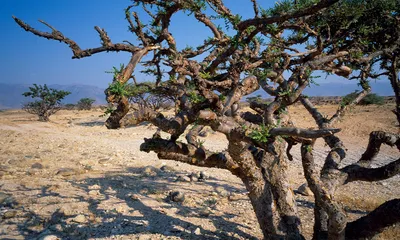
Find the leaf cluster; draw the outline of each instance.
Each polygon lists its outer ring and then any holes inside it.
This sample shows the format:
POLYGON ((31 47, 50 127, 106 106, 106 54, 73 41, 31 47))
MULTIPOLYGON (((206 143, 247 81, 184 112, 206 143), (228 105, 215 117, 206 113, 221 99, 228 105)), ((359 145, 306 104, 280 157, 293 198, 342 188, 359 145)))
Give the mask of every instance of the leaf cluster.
POLYGON ((80 110, 90 110, 92 108, 92 104, 96 101, 94 99, 88 98, 81 98, 77 103, 76 105, 79 111, 80 110))

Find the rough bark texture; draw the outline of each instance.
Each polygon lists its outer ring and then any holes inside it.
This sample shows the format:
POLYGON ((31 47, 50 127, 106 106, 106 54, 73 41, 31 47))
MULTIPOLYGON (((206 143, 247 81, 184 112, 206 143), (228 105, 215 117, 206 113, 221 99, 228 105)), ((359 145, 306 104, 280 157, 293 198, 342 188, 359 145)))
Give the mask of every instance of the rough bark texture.
POLYGON ((122 96, 118 102, 118 104, 117 109, 112 112, 106 121, 105 124, 108 129, 117 129, 121 127, 121 121, 124 116, 128 113, 129 109, 129 103, 127 98, 123 96, 123 98, 122 96))
POLYGON ((400 199, 394 199, 389 201, 388 201, 383 204, 367 215, 353 222, 348 223, 346 227, 346 239, 367 239, 371 238, 378 233, 383 231, 385 227, 387 227, 399 222, 400 220, 400 199))
POLYGON ((289 186, 287 174, 287 163, 283 156, 284 143, 276 143, 269 146, 273 149, 273 153, 254 148, 243 142, 239 141, 233 136, 229 142, 228 150, 233 159, 239 166, 242 171, 239 177, 241 178, 249 192, 249 196, 263 233, 265 239, 303 239, 300 230, 300 220, 297 214, 296 202, 292 191, 289 186))

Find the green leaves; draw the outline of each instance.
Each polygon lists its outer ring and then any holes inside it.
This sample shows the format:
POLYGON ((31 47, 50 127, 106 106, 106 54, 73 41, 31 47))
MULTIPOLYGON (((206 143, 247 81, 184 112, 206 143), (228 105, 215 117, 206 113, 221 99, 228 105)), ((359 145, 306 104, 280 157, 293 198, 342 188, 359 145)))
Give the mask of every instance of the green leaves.
POLYGON ((42 87, 41 85, 33 84, 33 87, 29 87, 30 91, 26 92, 25 91, 22 95, 26 97, 39 98, 47 104, 56 104, 60 103, 63 98, 68 95, 72 93, 71 92, 49 88, 48 88, 46 84, 45 83, 42 87))
POLYGON ((122 84, 122 83, 118 81, 114 81, 113 83, 109 84, 108 90, 111 94, 122 97, 122 96, 126 96, 128 95, 128 91, 126 87, 127 85, 126 83, 122 84))
POLYGON ((204 102, 206 100, 203 96, 199 94, 194 91, 190 91, 192 92, 187 93, 189 99, 191 103, 196 104, 204 102))
POLYGON ((270 136, 269 130, 270 131, 273 127, 274 126, 262 124, 259 129, 253 130, 249 135, 250 138, 258 142, 265 143, 267 142, 270 136))
POLYGON ((29 113, 35 114, 39 116, 39 121, 48 121, 48 117, 60 109, 61 100, 67 95, 71 94, 71 92, 49 88, 48 88, 46 84, 44 86, 33 84, 33 87, 29 87, 30 91, 21 94, 26 97, 37 98, 41 99, 33 102, 28 103, 23 106, 23 109, 29 113))
POLYGON ((112 70, 108 71, 105 71, 105 73, 109 73, 113 74, 113 78, 116 79, 117 79, 118 75, 121 73, 122 73, 123 70, 125 66, 123 65, 125 64, 120 64, 120 68, 119 69, 114 66, 113 65, 112 70))

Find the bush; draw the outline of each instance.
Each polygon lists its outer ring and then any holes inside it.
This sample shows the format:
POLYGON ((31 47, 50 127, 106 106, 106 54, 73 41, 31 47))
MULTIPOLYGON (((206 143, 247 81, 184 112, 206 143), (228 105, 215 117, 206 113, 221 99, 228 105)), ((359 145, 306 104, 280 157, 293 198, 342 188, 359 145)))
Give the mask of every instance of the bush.
MULTIPOLYGON (((374 104, 376 105, 380 105, 384 104, 384 97, 378 95, 374 93, 370 93, 361 100, 358 104, 361 105, 370 105, 374 104)), ((348 94, 342 98, 342 103, 343 105, 347 105, 354 101, 359 93, 359 91, 357 90, 353 92, 349 94, 348 94)))
POLYGON ((33 84, 33 87, 29 87, 30 91, 21 94, 26 97, 38 98, 40 99, 33 102, 27 103, 23 105, 23 109, 29 113, 39 115, 39 121, 49 121, 49 116, 61 109, 61 100, 66 96, 70 94, 71 92, 59 90, 48 88, 46 84, 44 86, 33 84))
POLYGON ((74 110, 76 106, 74 105, 76 104, 65 104, 64 107, 65 110, 74 110))
POLYGON ((92 106, 92 105, 95 101, 94 99, 88 98, 83 98, 79 100, 76 105, 78 110, 91 110, 92 106))

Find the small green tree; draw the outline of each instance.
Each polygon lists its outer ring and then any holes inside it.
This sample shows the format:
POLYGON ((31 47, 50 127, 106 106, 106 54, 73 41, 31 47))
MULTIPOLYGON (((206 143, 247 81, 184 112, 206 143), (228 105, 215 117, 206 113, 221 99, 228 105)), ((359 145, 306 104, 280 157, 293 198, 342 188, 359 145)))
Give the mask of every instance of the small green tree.
POLYGON ((79 111, 80 110, 91 110, 92 106, 92 105, 95 101, 94 99, 88 98, 81 98, 77 103, 76 105, 79 111))
MULTIPOLYGON (((357 104, 362 105, 373 105, 371 104, 379 105, 383 105, 385 101, 384 99, 385 98, 374 93, 371 93, 367 95, 357 104)), ((359 91, 357 90, 343 97, 342 102, 343 105, 347 105, 354 101, 357 97, 359 95, 359 91)))
POLYGON ((61 100, 67 95, 71 94, 71 92, 59 90, 48 88, 46 84, 44 86, 33 84, 33 87, 29 87, 30 91, 21 94, 26 97, 38 98, 41 99, 36 101, 27 103, 23 105, 23 109, 29 113, 39 115, 39 121, 48 121, 50 116, 59 110, 61 106, 61 100))

